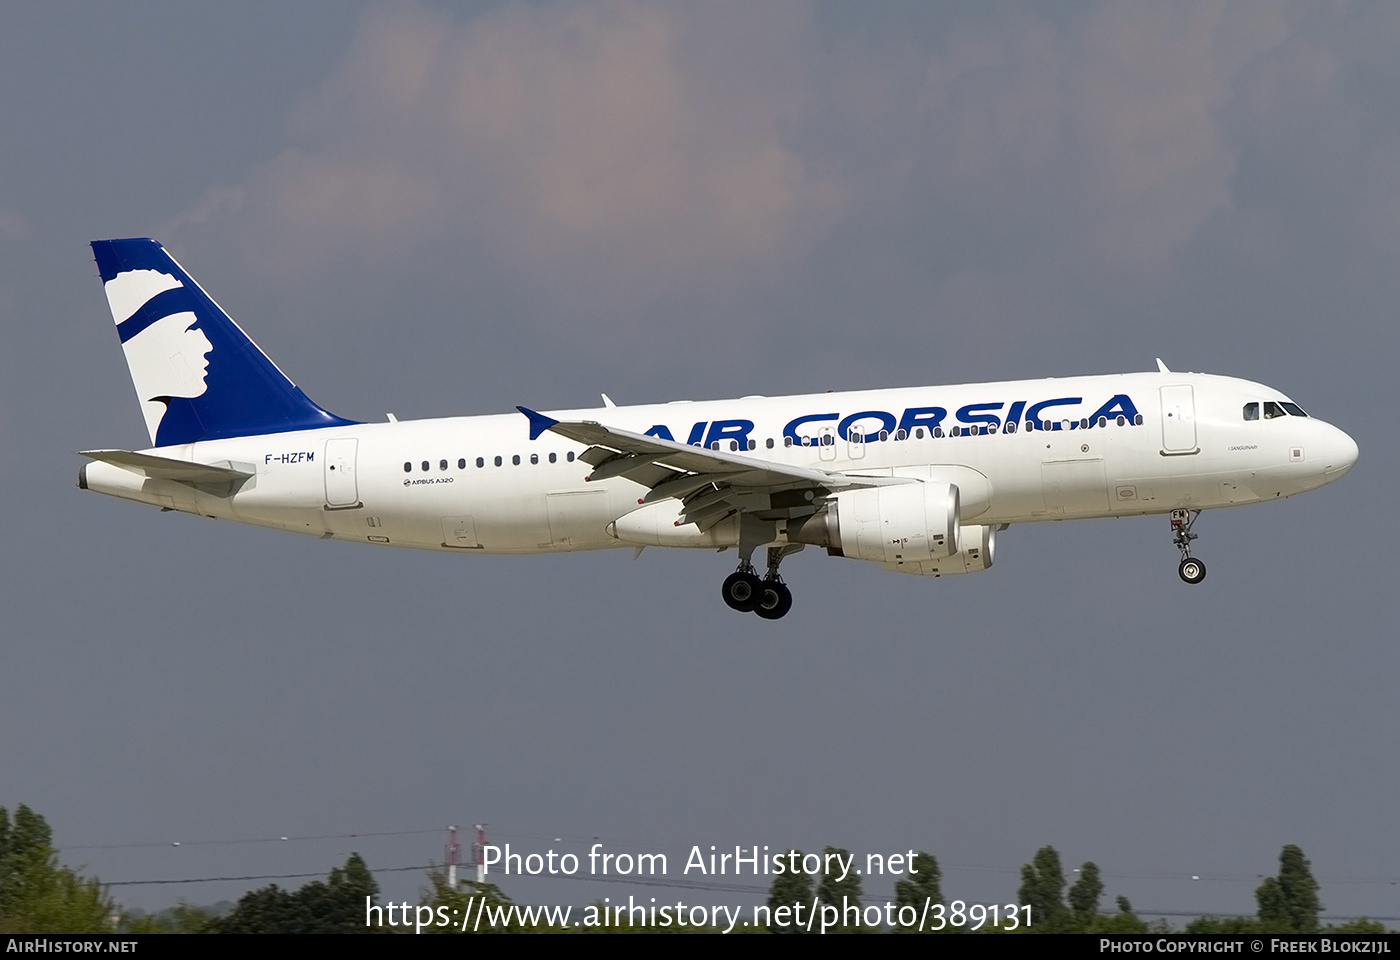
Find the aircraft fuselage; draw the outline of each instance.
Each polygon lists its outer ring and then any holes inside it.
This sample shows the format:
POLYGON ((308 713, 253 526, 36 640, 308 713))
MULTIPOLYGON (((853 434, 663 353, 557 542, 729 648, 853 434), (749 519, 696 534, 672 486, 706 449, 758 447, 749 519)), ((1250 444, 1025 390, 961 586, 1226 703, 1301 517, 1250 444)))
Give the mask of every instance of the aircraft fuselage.
MULTIPOLYGON (((1315 489, 1343 474, 1356 459, 1355 444, 1342 431, 1316 418, 1286 415, 1244 420, 1246 405, 1288 401, 1279 391, 1249 381, 1204 374, 1135 374, 556 411, 549 415, 558 420, 598 420, 637 433, 853 476, 945 478, 959 487, 962 521, 992 526, 1033 521, 1152 514, 1261 502, 1315 489)), ((325 537, 416 548, 491 553, 537 553, 639 545, 609 532, 609 524, 635 510, 648 488, 622 476, 588 483, 591 466, 577 459, 588 445, 547 433, 531 441, 524 416, 513 414, 362 424, 198 442, 146 451, 173 460, 241 466, 254 474, 229 495, 96 462, 85 466, 86 488, 171 509, 325 537)), ((738 545, 737 534, 717 540, 693 530, 668 539, 667 545, 738 545)))

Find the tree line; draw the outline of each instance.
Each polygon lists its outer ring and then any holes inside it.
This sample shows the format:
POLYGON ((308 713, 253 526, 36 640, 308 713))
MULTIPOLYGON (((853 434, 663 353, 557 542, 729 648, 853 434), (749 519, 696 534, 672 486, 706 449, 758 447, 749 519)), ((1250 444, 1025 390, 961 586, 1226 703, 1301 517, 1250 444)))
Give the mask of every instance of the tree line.
MULTIPOLYGON (((378 933, 413 930, 412 924, 366 926, 366 904, 379 905, 379 887, 365 861, 357 853, 327 875, 292 892, 274 884, 248 892, 224 915, 183 903, 155 917, 121 911, 100 882, 61 864, 45 818, 21 804, 12 816, 0 806, 0 934, 89 933, 378 933)), ((1057 850, 1044 846, 1021 868, 1017 916, 1031 923, 1016 923, 1017 932, 1064 933, 1220 933, 1244 935, 1387 932, 1382 923, 1361 919, 1334 926, 1323 926, 1320 888, 1300 847, 1287 844, 1280 853, 1278 875, 1264 879, 1255 892, 1257 910, 1253 917, 1200 917, 1174 932, 1164 920, 1143 921, 1125 897, 1118 896, 1111 911, 1100 909, 1105 890, 1099 867, 1093 861, 1082 864, 1073 883, 1068 882, 1057 850)), ((770 918, 780 909, 815 903, 838 908, 864 905, 861 876, 831 868, 816 876, 800 872, 775 876, 765 900, 770 918)), ((483 899, 493 908, 510 907, 513 901, 494 885, 466 881, 453 890, 442 873, 433 871, 415 906, 430 908, 434 916, 459 916, 483 899)), ((918 852, 907 876, 895 882, 894 911, 905 907, 920 915, 928 904, 945 904, 938 861, 931 853, 918 852)), ((508 920, 481 928, 479 932, 529 932, 551 928, 524 922, 518 911, 508 920)), ((911 924, 861 925, 841 928, 849 932, 904 932, 911 924)), ((849 862, 850 851, 826 846, 822 864, 849 862)), ((945 922, 940 932, 969 932, 972 924, 945 922)), ((456 926, 434 926, 423 932, 456 932, 456 926)), ((771 932, 802 932, 795 923, 771 932)), ((983 931, 1006 930, 1004 925, 983 925, 983 931)), ((635 932, 659 932, 644 926, 635 932)))

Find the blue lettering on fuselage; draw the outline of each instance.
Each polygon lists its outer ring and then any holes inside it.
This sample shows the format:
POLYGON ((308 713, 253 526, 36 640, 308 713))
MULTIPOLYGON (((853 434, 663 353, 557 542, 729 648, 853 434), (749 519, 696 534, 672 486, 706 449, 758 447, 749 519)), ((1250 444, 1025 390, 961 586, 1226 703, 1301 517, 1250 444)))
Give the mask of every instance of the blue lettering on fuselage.
POLYGON ((717 420, 710 424, 710 428, 705 440, 705 446, 710 447, 717 442, 729 440, 737 441, 739 450, 747 450, 749 445, 749 434, 755 427, 753 420, 717 420))
POLYGON ((1138 411, 1132 401, 1127 395, 1119 394, 1111 398, 1089 418, 1091 425, 1095 425, 1101 416, 1113 422, 1120 415, 1125 417, 1127 424, 1135 424, 1138 411))
POLYGON ((840 419, 840 413, 830 413, 828 414, 813 414, 795 418, 786 425, 783 432, 784 438, 791 438, 794 444, 803 445, 802 436, 797 433, 798 427, 805 424, 840 419))
POLYGON ((998 410, 1005 404, 1001 403, 982 403, 980 404, 969 404, 959 409, 956 415, 959 422, 971 425, 983 424, 990 427, 996 427, 1000 425, 1000 418, 987 411, 998 410))
POLYGON ((861 420, 876 419, 880 421, 881 427, 875 430, 865 429, 857 432, 862 434, 867 439, 878 439, 881 430, 885 431, 887 435, 894 433, 896 421, 893 415, 882 411, 869 410, 852 414, 842 419, 838 425, 837 432, 840 437, 845 440, 850 440, 851 427, 861 420))
MULTIPOLYGON (((1050 411, 1054 408, 1078 406, 1084 402, 1082 397, 1051 398, 1028 405, 1028 401, 974 403, 963 406, 956 411, 955 419, 969 428, 960 432, 972 435, 984 435, 999 428, 1024 421, 1033 422, 1036 428, 1049 423, 1049 429, 1062 429, 1061 420, 1069 419, 1071 429, 1081 428, 1081 422, 1095 428, 1102 417, 1110 424, 1123 416, 1127 425, 1136 425, 1140 413, 1129 395, 1119 394, 1110 398, 1087 419, 1065 416, 1069 411, 1050 411), (1004 421, 998 414, 1005 406, 1007 410, 1004 421)), ((793 446, 818 445, 814 438, 822 431, 802 427, 836 422, 836 435, 847 441, 854 434, 861 434, 867 442, 912 437, 916 428, 926 428, 931 435, 948 417, 948 409, 938 406, 906 407, 898 417, 892 412, 866 409, 844 416, 838 412, 808 414, 794 418, 783 427, 782 434, 793 446)), ((687 438, 687 445, 710 447, 717 442, 734 441, 740 451, 748 449, 755 422, 747 419, 694 422, 687 438)), ((646 435, 668 440, 675 440, 668 425, 656 424, 646 431, 646 435)))
MULTIPOLYGON (((1076 405, 1082 403, 1082 398, 1058 398, 1042 401, 1033 405, 1027 410, 1026 419, 1040 424, 1048 419, 1042 416, 1042 412, 1049 407, 1076 405)), ((1055 423, 1051 429, 1060 429, 1059 423, 1055 423)))
POLYGON ((899 430, 903 432, 905 437, 913 436, 914 427, 926 427, 932 435, 933 429, 939 425, 948 413, 944 407, 926 407, 907 408, 904 412, 899 424, 899 430))

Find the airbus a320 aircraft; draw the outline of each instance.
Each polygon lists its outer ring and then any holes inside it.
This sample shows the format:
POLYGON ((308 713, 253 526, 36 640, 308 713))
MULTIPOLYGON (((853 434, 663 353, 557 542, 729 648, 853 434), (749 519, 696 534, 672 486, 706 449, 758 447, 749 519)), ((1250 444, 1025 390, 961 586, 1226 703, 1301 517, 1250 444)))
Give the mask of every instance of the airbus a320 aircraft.
POLYGON ((344 540, 464 553, 539 553, 630 546, 737 548, 739 567, 723 582, 722 597, 731 608, 776 620, 789 612, 793 596, 778 573, 781 560, 809 545, 901 573, 942 576, 983 571, 992 565, 996 533, 1011 523, 1150 514, 1168 514, 1184 582, 1201 583, 1206 567, 1190 550, 1201 510, 1286 497, 1330 483, 1355 465, 1359 448, 1345 432, 1311 416, 1274 388, 1224 376, 1172 373, 1159 359, 1158 372, 621 407, 606 398, 604 408, 397 422, 358 423, 322 410, 288 379, 155 240, 127 239, 92 242, 93 250, 153 446, 147 450, 85 450, 79 487, 168 509, 344 540), (766 547, 766 569, 761 577, 752 559, 766 547))

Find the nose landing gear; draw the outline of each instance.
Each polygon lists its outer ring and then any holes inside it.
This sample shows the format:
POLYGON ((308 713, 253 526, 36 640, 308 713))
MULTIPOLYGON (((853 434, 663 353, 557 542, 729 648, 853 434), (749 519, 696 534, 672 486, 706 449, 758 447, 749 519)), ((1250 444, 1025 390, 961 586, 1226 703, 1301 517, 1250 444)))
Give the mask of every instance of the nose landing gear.
POLYGON ((1203 581, 1206 575, 1206 567, 1202 561, 1191 556, 1190 543, 1199 537, 1190 531, 1200 514, 1200 510, 1175 509, 1171 512, 1170 519, 1174 543, 1181 553, 1182 559, 1178 568, 1178 574, 1183 581, 1189 584, 1197 584, 1203 581))

